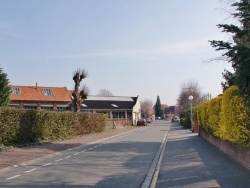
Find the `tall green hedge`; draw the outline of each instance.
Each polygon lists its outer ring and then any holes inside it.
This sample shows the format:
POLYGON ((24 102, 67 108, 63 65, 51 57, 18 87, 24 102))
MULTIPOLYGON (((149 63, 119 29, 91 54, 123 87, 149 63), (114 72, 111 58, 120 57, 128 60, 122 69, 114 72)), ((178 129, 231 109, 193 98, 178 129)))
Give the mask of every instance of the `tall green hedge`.
POLYGON ((208 118, 209 120, 208 116, 209 118, 208 113, 208 102, 204 103, 198 107, 197 114, 197 118, 200 125, 202 129, 207 130, 205 131, 209 132, 208 123, 209 125, 208 118))
POLYGON ((207 113, 208 117, 208 131, 213 134, 216 134, 216 129, 217 131, 220 125, 221 111, 221 103, 222 97, 217 97, 212 99, 211 99, 208 104, 207 113))
POLYGON ((227 140, 231 142, 236 143, 247 146, 250 146, 250 113, 245 103, 246 99, 238 95, 238 90, 236 86, 232 86, 225 91, 221 97, 214 98, 208 102, 204 103, 198 107, 198 111, 197 112, 199 123, 202 129, 224 140, 227 140))
POLYGON ((220 125, 220 134, 217 134, 223 139, 228 140, 235 143, 242 143, 250 146, 250 115, 248 110, 245 104, 245 100, 244 98, 239 96, 238 94, 238 90, 236 86, 232 86, 224 92, 222 100, 221 112, 220 125))
POLYGON ((101 132, 104 130, 106 123, 106 116, 102 114, 85 113, 65 112, 59 112, 37 111, 30 111, 26 110, 3 107, 0 110, 0 145, 23 144, 38 143, 49 142, 59 140, 63 140, 71 138, 75 136, 88 134, 92 133, 101 132))

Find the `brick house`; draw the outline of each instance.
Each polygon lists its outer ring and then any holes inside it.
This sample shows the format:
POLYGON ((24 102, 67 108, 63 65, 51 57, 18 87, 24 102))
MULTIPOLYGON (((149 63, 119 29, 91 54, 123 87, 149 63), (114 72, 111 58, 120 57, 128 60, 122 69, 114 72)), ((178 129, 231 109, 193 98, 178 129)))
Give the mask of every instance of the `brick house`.
MULTIPOLYGON (((60 87, 30 86, 23 86, 11 85, 11 89, 10 102, 9 106, 16 108, 23 108, 29 110, 35 110, 58 111, 73 111, 73 107, 71 98, 72 90, 68 90, 67 87, 60 87)), ((108 122, 113 125, 115 124, 124 125, 136 125, 138 119, 141 118, 141 108, 139 98, 139 96, 135 97, 120 97, 116 96, 108 97, 88 96, 86 100, 84 100, 81 110, 82 112, 101 113, 107 114, 108 118, 109 118, 108 122)))
POLYGON ((21 86, 11 85, 11 89, 10 102, 9 106, 11 107, 28 109, 29 110, 39 110, 56 111, 60 111, 71 110, 71 96, 70 98, 71 93, 72 92, 68 91, 66 87, 54 87, 32 86, 21 86))

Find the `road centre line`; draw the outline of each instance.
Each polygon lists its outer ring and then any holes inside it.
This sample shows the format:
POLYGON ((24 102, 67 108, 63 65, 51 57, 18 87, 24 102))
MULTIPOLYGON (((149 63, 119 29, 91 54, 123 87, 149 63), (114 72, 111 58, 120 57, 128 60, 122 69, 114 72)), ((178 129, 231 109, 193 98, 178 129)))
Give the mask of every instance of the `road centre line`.
POLYGON ((8 178, 6 178, 6 180, 10 180, 18 177, 22 175, 16 175, 8 178))
POLYGON ((68 156, 64 158, 69 158, 73 156, 68 156))
POLYGON ((59 160, 55 160, 55 162, 58 162, 64 159, 57 159, 59 160))
POLYGON ((167 130, 165 134, 161 144, 155 157, 153 161, 146 177, 142 185, 141 184, 141 188, 154 188, 156 187, 156 183, 158 176, 160 168, 160 164, 161 164, 164 153, 165 147, 168 140, 168 136, 171 126, 170 126, 167 130))
MULTIPOLYGON (((95 144, 104 140, 106 140, 116 137, 117 137, 119 138, 116 138, 107 142, 99 144, 98 146, 95 146, 82 151, 78 153, 72 154, 74 155, 78 155, 80 153, 85 152, 91 150, 100 146, 114 141, 118 139, 122 138, 131 134, 131 133, 140 129, 144 129, 148 127, 143 127, 145 128, 139 128, 134 130, 128 131, 124 133, 119 133, 121 134, 116 135, 106 138, 95 141, 88 144, 89 145, 95 144), (118 137, 119 135, 120 137, 118 137)), ((70 157, 66 157, 64 158, 68 158, 70 157)), ((71 150, 73 149, 68 149, 71 150)))
POLYGON ((111 136, 107 138, 102 139, 89 143, 89 145, 97 143, 101 141, 116 137, 118 137, 118 136, 130 133, 134 131, 138 131, 136 130, 141 129, 147 128, 145 126, 144 128, 140 128, 133 130, 128 131, 124 133, 116 134, 118 135, 111 136))
POLYGON ((43 166, 44 167, 50 165, 52 163, 48 163, 41 166, 43 166))
POLYGON ((32 169, 24 172, 28 173, 36 170, 37 170, 37 168, 34 168, 32 169))

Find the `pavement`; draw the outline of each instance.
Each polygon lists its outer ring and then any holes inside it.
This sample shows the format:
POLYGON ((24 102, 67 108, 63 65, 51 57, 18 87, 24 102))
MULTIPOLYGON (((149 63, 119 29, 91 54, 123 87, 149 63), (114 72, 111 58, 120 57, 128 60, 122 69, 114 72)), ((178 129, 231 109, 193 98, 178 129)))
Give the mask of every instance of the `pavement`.
POLYGON ((250 171, 235 161, 231 159, 221 151, 201 137, 187 129, 182 128, 178 123, 172 123, 171 129, 169 133, 159 174, 156 186, 157 188, 188 187, 206 187, 239 188, 250 187, 250 171))

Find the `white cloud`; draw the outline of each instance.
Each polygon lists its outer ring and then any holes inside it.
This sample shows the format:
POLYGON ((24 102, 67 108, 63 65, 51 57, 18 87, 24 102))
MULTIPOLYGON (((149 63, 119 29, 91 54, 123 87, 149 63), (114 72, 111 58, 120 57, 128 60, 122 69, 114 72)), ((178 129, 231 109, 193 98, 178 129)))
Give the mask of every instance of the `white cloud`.
POLYGON ((139 49, 132 48, 128 49, 112 50, 108 50, 100 52, 87 53, 59 55, 49 55, 45 57, 50 58, 72 58, 93 57, 109 57, 111 58, 116 57, 120 57, 132 59, 143 60, 157 60, 163 58, 163 56, 170 55, 183 55, 200 52, 201 51, 205 49, 206 50, 210 45, 208 41, 214 39, 219 40, 224 39, 222 35, 218 36, 211 36, 204 38, 196 40, 178 42, 170 44, 164 46, 160 46, 145 48, 137 48, 139 49))

